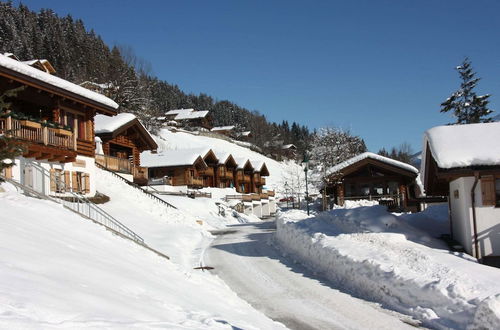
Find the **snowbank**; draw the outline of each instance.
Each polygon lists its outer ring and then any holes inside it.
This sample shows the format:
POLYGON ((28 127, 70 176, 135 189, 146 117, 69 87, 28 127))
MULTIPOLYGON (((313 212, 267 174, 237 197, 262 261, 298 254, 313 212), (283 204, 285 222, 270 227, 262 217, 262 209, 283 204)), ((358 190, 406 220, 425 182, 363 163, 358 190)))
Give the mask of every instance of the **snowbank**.
POLYGON ((454 254, 445 249, 444 243, 409 225, 398 217, 385 211, 383 206, 372 206, 347 209, 338 209, 309 218, 298 211, 282 213, 278 217, 276 240, 281 249, 312 269, 341 287, 361 297, 378 302, 392 309, 415 317, 423 321, 425 325, 440 328, 464 328, 475 320, 477 326, 485 326, 498 322, 497 300, 481 305, 481 301, 500 292, 500 285, 498 281, 500 270, 478 264, 471 257, 454 254))

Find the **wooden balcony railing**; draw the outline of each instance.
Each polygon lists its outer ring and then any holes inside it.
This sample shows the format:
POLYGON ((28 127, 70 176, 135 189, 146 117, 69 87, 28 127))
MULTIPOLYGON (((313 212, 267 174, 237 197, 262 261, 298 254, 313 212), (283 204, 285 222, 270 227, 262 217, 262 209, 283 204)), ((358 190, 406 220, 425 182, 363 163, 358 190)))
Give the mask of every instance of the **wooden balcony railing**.
POLYGON ((260 198, 263 199, 268 199, 268 194, 266 193, 260 193, 260 198))
POLYGON ((217 171, 219 178, 224 179, 232 179, 233 177, 233 171, 231 170, 229 170, 224 167, 219 167, 217 171))
POLYGON ((199 177, 188 177, 187 182, 188 185, 199 186, 203 186, 203 179, 199 177))
POLYGON ((244 174, 243 176, 243 180, 242 181, 247 183, 251 182, 251 175, 244 174))
POLYGON ((95 155, 95 161, 100 165, 109 170, 122 173, 131 174, 132 174, 132 165, 130 161, 131 160, 105 155, 95 155))
POLYGON ((214 169, 212 167, 208 167, 208 168, 200 172, 200 175, 205 176, 213 176, 214 174, 214 169))
POLYGON ((28 142, 72 150, 76 150, 76 146, 74 132, 62 129, 43 126, 39 123, 26 120, 13 119, 12 117, 8 117, 4 118, 0 118, 0 132, 8 132, 9 135, 28 142))
POLYGON ((273 197, 275 196, 275 192, 273 191, 268 190, 267 192, 268 196, 273 197))
POLYGON ((252 200, 255 201, 260 201, 261 197, 260 194, 251 194, 252 200))

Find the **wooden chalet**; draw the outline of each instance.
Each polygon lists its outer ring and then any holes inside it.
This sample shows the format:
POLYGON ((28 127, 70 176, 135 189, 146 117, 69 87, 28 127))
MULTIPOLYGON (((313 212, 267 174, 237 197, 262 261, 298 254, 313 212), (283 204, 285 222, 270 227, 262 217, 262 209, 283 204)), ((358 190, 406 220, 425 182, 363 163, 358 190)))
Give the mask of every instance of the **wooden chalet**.
POLYGON ((140 166, 140 153, 147 150, 155 151, 158 147, 152 136, 134 115, 129 113, 121 113, 116 116, 110 117, 99 115, 95 116, 95 133, 100 139, 101 147, 96 153, 96 162, 107 169, 125 174, 131 175, 134 182, 143 185, 147 184, 148 179, 146 170, 140 166))
POLYGON ((235 159, 237 166, 234 172, 234 181, 235 187, 237 192, 242 193, 252 193, 252 177, 254 169, 249 159, 245 158, 237 158, 235 159))
POLYGON ((213 150, 209 148, 202 148, 200 149, 191 149, 191 151, 200 155, 206 164, 207 168, 199 172, 199 173, 203 180, 203 187, 217 187, 216 174, 217 170, 219 161, 213 150))
POLYGON ((450 219, 450 233, 453 239, 459 242, 466 252, 487 262, 492 261, 496 265, 500 264, 500 121, 490 123, 440 126, 430 129, 425 133, 422 157, 422 178, 425 194, 429 196, 447 196, 449 201, 450 219))
POLYGON ((141 153, 141 162, 143 166, 148 168, 148 185, 162 185, 185 186, 192 188, 200 188, 204 186, 204 181, 202 174, 209 168, 203 159, 198 150, 185 149, 183 150, 169 150, 158 153, 154 153, 147 151, 141 153))
POLYGON ((173 121, 177 122, 179 126, 182 126, 196 128, 203 128, 207 130, 211 130, 213 126, 213 120, 211 114, 207 111, 197 111, 193 109, 177 109, 165 112, 165 121, 173 121))
POLYGON ((13 56, 0 55, 0 95, 9 91, 16 90, 7 100, 10 104, 10 108, 1 110, 0 117, 0 132, 16 137, 21 140, 24 148, 23 156, 16 160, 17 165, 8 174, 14 178, 42 190, 46 187, 54 188, 54 182, 46 183, 36 175, 33 165, 50 172, 52 182, 57 177, 65 181, 65 189, 91 194, 96 192, 93 181, 95 149, 94 132, 94 118, 95 114, 115 115, 118 105, 108 98, 50 74, 53 68, 47 61, 36 60, 30 65, 19 61, 13 56))
POLYGON ((251 178, 251 192, 254 193, 262 194, 262 190, 266 183, 266 178, 264 177, 269 176, 269 172, 265 163, 266 162, 252 160, 251 163, 254 169, 251 178))
POLYGON ((230 188, 235 187, 234 177, 234 173, 237 167, 237 164, 234 158, 230 153, 220 152, 216 152, 216 155, 219 161, 217 166, 216 173, 216 187, 221 188, 230 188))
POLYGON ((210 130, 211 132, 223 135, 230 137, 234 135, 234 131, 235 127, 234 125, 230 126, 220 126, 214 127, 210 130))
POLYGON ((418 170, 411 165, 372 153, 366 152, 337 165, 328 170, 326 178, 327 183, 323 189, 324 197, 327 195, 334 197, 334 202, 338 205, 344 205, 346 200, 358 200, 362 199, 373 200, 377 200, 380 204, 384 204, 391 208, 407 209, 409 206, 409 200, 414 197, 412 194, 416 178, 418 174, 418 170))

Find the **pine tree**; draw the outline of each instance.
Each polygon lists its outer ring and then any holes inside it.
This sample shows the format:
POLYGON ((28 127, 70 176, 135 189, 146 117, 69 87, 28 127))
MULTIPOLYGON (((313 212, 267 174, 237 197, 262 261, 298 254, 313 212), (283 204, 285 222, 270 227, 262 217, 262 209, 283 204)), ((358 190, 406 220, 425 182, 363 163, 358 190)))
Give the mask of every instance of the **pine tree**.
POLYGON ((445 112, 452 111, 457 120, 455 124, 465 124, 485 122, 489 122, 493 120, 486 117, 493 112, 488 106, 490 94, 478 96, 474 90, 480 78, 475 78, 476 74, 472 69, 470 60, 466 57, 462 64, 456 68, 462 81, 460 89, 453 93, 446 101, 441 104, 441 112, 445 112))

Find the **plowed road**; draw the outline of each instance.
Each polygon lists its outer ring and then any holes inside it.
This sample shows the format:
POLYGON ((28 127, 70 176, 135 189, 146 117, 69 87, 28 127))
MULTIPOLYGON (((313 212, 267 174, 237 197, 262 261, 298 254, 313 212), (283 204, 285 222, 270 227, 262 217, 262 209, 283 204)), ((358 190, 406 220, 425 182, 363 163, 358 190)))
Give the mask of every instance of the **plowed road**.
POLYGON ((281 322, 292 329, 416 329, 408 324, 418 324, 406 316, 383 309, 377 305, 351 296, 336 289, 329 283, 320 279, 300 265, 285 257, 269 243, 275 229, 273 221, 231 226, 227 230, 214 232, 217 236, 211 247, 204 254, 204 264, 215 268, 211 271, 225 281, 227 285, 241 297, 273 320, 281 322))

